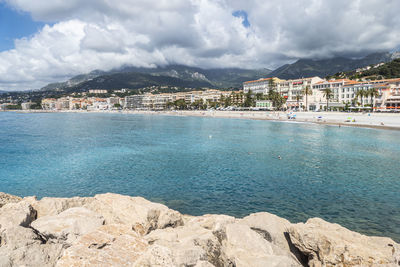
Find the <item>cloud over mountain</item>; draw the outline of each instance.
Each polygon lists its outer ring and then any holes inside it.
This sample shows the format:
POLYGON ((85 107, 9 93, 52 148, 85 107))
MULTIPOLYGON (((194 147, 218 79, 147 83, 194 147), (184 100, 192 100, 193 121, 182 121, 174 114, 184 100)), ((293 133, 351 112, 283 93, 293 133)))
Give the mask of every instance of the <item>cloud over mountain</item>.
POLYGON ((47 83, 96 69, 108 70, 123 65, 132 65, 146 67, 175 63, 203 67, 275 67, 297 58, 321 58, 342 55, 364 55, 371 52, 390 50, 400 44, 400 18, 397 14, 400 4, 399 0, 304 0, 294 1, 286 0, 254 1, 202 0, 74 0, 67 1, 59 0, 47 1, 43 0, 0 0, 9 6, 20 11, 30 13, 34 19, 49 23, 33 36, 16 40, 14 49, 0 53, 0 89, 20 89, 37 88, 47 83))

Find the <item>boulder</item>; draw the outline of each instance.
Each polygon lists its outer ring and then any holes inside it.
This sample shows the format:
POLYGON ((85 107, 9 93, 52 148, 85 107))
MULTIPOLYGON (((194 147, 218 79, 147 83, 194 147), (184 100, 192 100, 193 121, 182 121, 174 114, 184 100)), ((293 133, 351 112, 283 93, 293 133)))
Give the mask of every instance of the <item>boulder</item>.
POLYGON ((19 226, 28 227, 32 221, 36 219, 36 212, 31 205, 25 202, 21 201, 16 203, 9 203, 3 206, 0 210, 0 229, 3 229, 15 226, 19 226))
POLYGON ((0 193, 0 208, 5 205, 9 203, 16 203, 20 201, 21 199, 20 197, 16 196, 15 196, 1 192, 0 193))
POLYGON ((285 266, 289 267, 298 266, 302 266, 293 256, 272 243, 263 236, 253 230, 249 226, 239 223, 226 225, 226 240, 223 241, 224 249, 226 255, 234 265, 238 267, 243 266, 285 266))
POLYGON ((89 197, 85 198, 86 197, 60 198, 51 198, 45 197, 38 201, 35 197, 27 197, 23 199, 26 202, 30 203, 37 212, 37 218, 45 216, 49 216, 56 215, 62 212, 71 208, 78 207, 82 207, 86 204, 90 203, 94 199, 89 197))
POLYGON ((168 249, 168 254, 172 255, 173 261, 177 266, 194 266, 202 261, 206 261, 218 266, 223 266, 225 257, 222 254, 221 245, 218 239, 211 230, 207 229, 195 224, 194 225, 186 224, 186 225, 175 228, 158 229, 151 232, 151 233, 144 237, 150 245, 154 245, 168 249))
POLYGON ((400 245, 394 242, 392 239, 383 237, 369 237, 349 230, 337 224, 330 223, 318 218, 314 218, 308 220, 305 224, 301 223, 293 225, 289 228, 289 232, 292 243, 303 253, 308 257, 308 263, 310 267, 331 266, 396 266, 400 264, 400 245))
POLYGON ((304 256, 291 242, 289 237, 288 230, 292 224, 287 220, 267 212, 261 212, 259 213, 255 213, 243 218, 243 219, 238 220, 238 223, 247 225, 253 230, 257 232, 267 240, 275 245, 284 251, 286 251, 285 254, 290 257, 295 257, 298 261, 306 264, 307 260, 304 256))
POLYGON ((64 251, 62 256, 55 266, 60 267, 74 266, 76 267, 83 266, 117 266, 132 266, 148 248, 147 242, 144 241, 140 235, 133 231, 131 227, 126 225, 119 225, 112 224, 102 226, 95 230, 80 237, 78 241, 70 247, 64 251))
POLYGON ((57 215, 40 217, 30 225, 43 236, 51 242, 58 243, 64 243, 70 246, 80 236, 93 231, 104 224, 104 218, 101 216, 87 209, 78 207, 79 208, 71 208, 57 215))
POLYGON ((0 237, 1 241, 0 248, 0 266, 49 266, 54 266, 61 254, 63 247, 59 244, 46 244, 44 240, 32 229, 19 226, 16 226, 1 230, 0 237))
POLYGON ((155 229, 170 227, 175 227, 183 224, 182 217, 179 212, 172 210, 161 204, 151 202, 141 197, 131 197, 108 193, 108 194, 95 195, 94 200, 84 206, 85 207, 101 215, 105 218, 106 224, 124 224, 132 226, 134 230, 143 235, 144 235, 155 229))

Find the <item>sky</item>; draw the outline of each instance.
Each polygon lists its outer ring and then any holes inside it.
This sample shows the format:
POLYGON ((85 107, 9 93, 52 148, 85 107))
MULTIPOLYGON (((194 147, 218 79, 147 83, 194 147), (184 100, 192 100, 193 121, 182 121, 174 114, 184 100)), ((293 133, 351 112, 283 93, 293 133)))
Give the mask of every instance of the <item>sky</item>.
POLYGON ((400 0, 231 0, 34 0, 0 0, 0 90, 19 90, 38 89, 51 82, 63 81, 75 75, 98 69, 105 71, 127 65, 142 67, 152 67, 173 64, 181 64, 206 68, 238 67, 243 68, 268 68, 273 69, 301 58, 319 59, 337 56, 358 57, 381 51, 392 51, 400 47, 400 0))

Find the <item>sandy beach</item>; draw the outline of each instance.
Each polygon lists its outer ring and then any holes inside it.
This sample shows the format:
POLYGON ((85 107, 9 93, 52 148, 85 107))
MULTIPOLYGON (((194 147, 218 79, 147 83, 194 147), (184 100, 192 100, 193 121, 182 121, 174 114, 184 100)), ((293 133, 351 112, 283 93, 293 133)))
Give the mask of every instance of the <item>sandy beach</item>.
POLYGON ((252 119, 253 120, 264 120, 299 122, 312 123, 326 125, 334 125, 346 127, 358 127, 375 128, 393 130, 400 130, 400 114, 390 113, 357 113, 335 112, 295 112, 290 115, 295 115, 295 119, 288 119, 289 112, 259 111, 220 111, 216 110, 212 111, 200 110, 187 110, 165 111, 143 111, 133 110, 111 111, 107 110, 103 111, 78 111, 74 110, 70 111, 58 111, 29 110, 25 111, 16 111, 24 113, 40 112, 51 113, 55 112, 78 113, 102 113, 137 114, 156 115, 179 116, 213 117, 218 118, 252 119))

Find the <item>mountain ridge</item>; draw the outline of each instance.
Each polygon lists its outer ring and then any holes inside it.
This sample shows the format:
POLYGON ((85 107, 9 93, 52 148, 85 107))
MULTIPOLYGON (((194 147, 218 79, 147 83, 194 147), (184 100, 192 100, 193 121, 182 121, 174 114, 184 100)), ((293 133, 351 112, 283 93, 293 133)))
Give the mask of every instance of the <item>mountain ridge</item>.
POLYGON ((81 91, 92 89, 119 89, 123 88, 136 89, 140 87, 159 86, 166 86, 187 87, 196 88, 201 87, 220 88, 241 88, 243 82, 268 77, 277 77, 283 79, 293 79, 297 78, 318 76, 323 78, 337 73, 350 71, 373 64, 389 62, 396 58, 400 58, 400 52, 378 52, 359 58, 336 57, 328 59, 299 59, 295 62, 291 64, 286 64, 272 71, 267 69, 215 68, 205 69, 196 67, 174 64, 163 66, 159 66, 152 68, 138 67, 126 65, 109 71, 95 70, 86 74, 77 75, 65 82, 53 83, 39 89, 43 91, 70 91, 74 90, 81 91))

